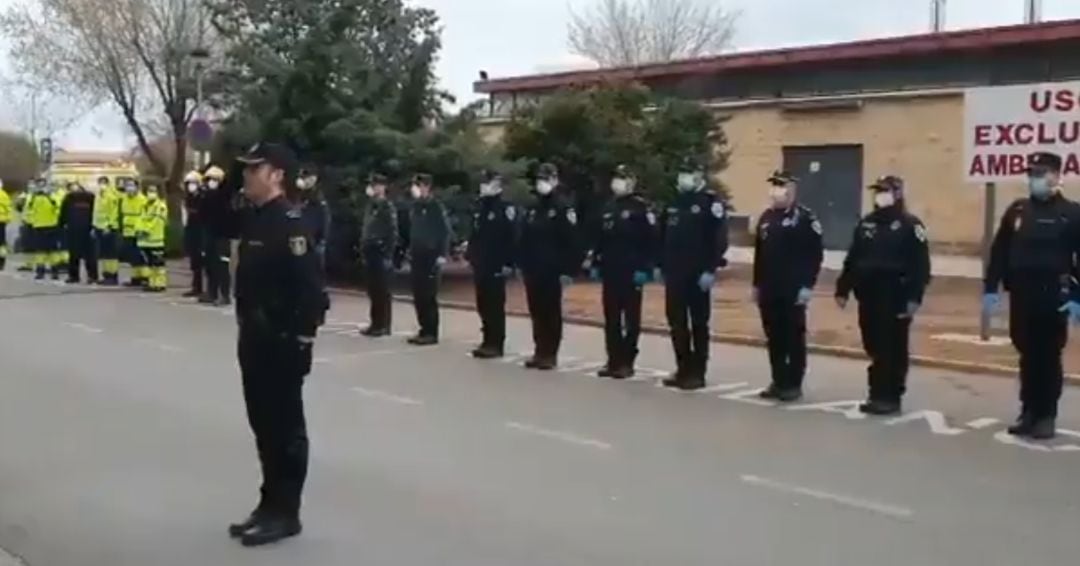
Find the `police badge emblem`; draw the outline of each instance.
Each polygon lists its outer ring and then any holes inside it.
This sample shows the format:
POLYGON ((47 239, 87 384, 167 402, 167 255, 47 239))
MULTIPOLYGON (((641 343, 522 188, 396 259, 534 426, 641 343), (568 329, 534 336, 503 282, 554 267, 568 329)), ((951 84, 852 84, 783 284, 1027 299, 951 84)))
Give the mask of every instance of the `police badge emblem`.
POLYGON ((626 220, 630 218, 630 211, 626 210, 623 210, 621 214, 621 219, 626 220))
POLYGON ((489 212, 489 213, 487 217, 488 221, 493 221, 495 218, 495 216, 494 212, 489 212))
POLYGON ((302 256, 306 255, 308 247, 307 238, 302 236, 289 238, 289 247, 293 256, 302 256))
POLYGON ((901 225, 900 221, 896 220, 897 221, 893 221, 889 228, 893 231, 896 231, 900 229, 901 225))
POLYGON ((576 213, 574 209, 568 209, 567 214, 566 212, 566 217, 568 221, 571 225, 577 225, 577 217, 576 213))
POLYGON ((917 239, 921 242, 925 243, 928 237, 926 228, 921 224, 916 224, 915 229, 915 235, 917 239))
POLYGON ((718 219, 722 219, 725 217, 726 213, 725 205, 721 202, 714 202, 711 208, 711 211, 714 217, 718 219))
POLYGON ((647 220, 650 225, 656 225, 657 219, 655 213, 651 212, 648 212, 646 216, 647 220))
POLYGON ((819 220, 814 220, 811 226, 814 232, 818 234, 818 235, 822 235, 823 233, 823 228, 819 220))
POLYGON ((556 216, 556 211, 553 209, 552 209, 548 211, 548 216, 550 219, 554 219, 556 216))
POLYGON ((694 214, 698 214, 702 211, 700 206, 696 204, 692 206, 691 211, 694 214))
POLYGON ((1023 222, 1022 217, 1018 216, 1016 218, 1013 226, 1014 232, 1019 232, 1023 225, 1023 222))
POLYGON ((515 208, 512 206, 508 206, 506 209, 506 216, 509 221, 514 221, 516 214, 515 208))

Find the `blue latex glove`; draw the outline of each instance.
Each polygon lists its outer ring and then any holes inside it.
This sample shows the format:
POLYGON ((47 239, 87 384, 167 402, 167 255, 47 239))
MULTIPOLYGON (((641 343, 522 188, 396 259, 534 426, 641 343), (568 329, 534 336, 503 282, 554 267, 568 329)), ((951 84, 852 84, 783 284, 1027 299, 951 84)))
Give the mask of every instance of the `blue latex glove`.
POLYGON ((505 279, 509 279, 513 277, 514 273, 514 269, 508 266, 504 266, 498 275, 505 279))
POLYGON ((796 303, 797 306, 804 306, 808 305, 811 300, 813 296, 813 291, 808 288, 801 288, 797 294, 796 303))
POLYGON ((716 278, 714 273, 705 272, 701 275, 698 281, 698 285, 702 292, 707 292, 714 286, 716 278))
POLYGON ((1075 325, 1080 325, 1080 302, 1074 301, 1070 301, 1061 306, 1058 312, 1067 313, 1071 323, 1075 325))
POLYGON ((573 278, 567 275, 563 275, 559 277, 560 283, 563 288, 569 287, 573 282, 573 278))
POLYGON ((663 282, 664 279, 662 270, 659 268, 655 268, 653 274, 653 280, 658 283, 663 282))
POLYGON ((912 301, 908 301, 905 311, 899 317, 903 319, 912 318, 916 314, 921 307, 920 303, 912 301))
POLYGON ((986 293, 982 299, 982 309, 984 313, 989 314, 993 313, 998 310, 1001 302, 1000 294, 996 293, 986 293))
POLYGON ((650 274, 644 271, 638 271, 634 273, 633 282, 636 287, 641 287, 648 283, 650 276, 650 274))
POLYGON ((436 259, 435 264, 436 270, 440 270, 446 265, 447 261, 448 260, 444 257, 441 256, 436 259))
POLYGON ((589 270, 589 275, 591 280, 595 281, 599 281, 601 279, 601 275, 599 269, 594 267, 589 270))

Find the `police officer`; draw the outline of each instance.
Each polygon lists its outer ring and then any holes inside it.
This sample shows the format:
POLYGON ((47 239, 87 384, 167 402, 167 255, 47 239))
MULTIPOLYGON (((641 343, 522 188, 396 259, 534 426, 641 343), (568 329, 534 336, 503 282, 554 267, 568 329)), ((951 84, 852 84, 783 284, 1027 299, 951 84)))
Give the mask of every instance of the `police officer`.
POLYGON ((123 254, 126 261, 132 269, 132 276, 126 287, 144 287, 148 281, 146 262, 138 245, 138 235, 147 201, 146 196, 140 192, 137 182, 132 179, 124 179, 124 193, 121 197, 119 205, 119 217, 121 230, 123 254))
POLYGON ((93 284, 97 283, 99 278, 97 252, 92 231, 93 227, 95 203, 95 195, 84 188, 81 183, 75 183, 71 192, 66 195, 62 203, 60 224, 63 228, 66 239, 66 248, 68 252, 68 274, 67 283, 78 283, 80 279, 80 264, 85 264, 88 281, 93 284))
POLYGON ((655 214, 649 202, 637 190, 637 179, 627 166, 619 165, 614 172, 611 187, 613 198, 605 206, 602 212, 590 270, 593 280, 602 279, 603 302, 607 364, 597 374, 602 377, 627 379, 635 375, 634 365, 637 357, 641 323, 643 286, 653 278, 658 233, 655 214))
POLYGON ((301 170, 296 183, 299 193, 299 199, 305 222, 314 239, 317 254, 320 258, 321 263, 325 267, 326 246, 330 234, 331 220, 331 214, 325 196, 318 187, 318 175, 312 170, 301 170))
MULTIPOLYGON (((231 272, 230 268, 231 248, 231 239, 237 235, 236 216, 236 194, 232 191, 223 190, 223 184, 226 179, 225 171, 217 166, 210 166, 204 174, 206 192, 202 201, 202 218, 205 223, 204 256, 205 268, 207 272, 207 287, 204 294, 199 299, 200 303, 224 306, 231 304, 231 272)), ((236 179, 234 183, 238 189, 240 184, 236 179)))
POLYGON ((466 255, 472 268, 476 295, 477 309, 482 325, 482 343, 471 353, 475 358, 483 359, 501 358, 504 354, 506 331, 506 282, 514 273, 514 255, 517 236, 517 208, 504 199, 501 175, 493 171, 484 171, 481 176, 480 195, 475 205, 466 255))
POLYGON ((411 345, 425 346, 437 344, 439 332, 438 286, 442 270, 447 261, 451 231, 446 211, 442 203, 433 196, 432 176, 426 174, 416 174, 410 189, 413 200, 409 216, 409 241, 412 291, 419 328, 417 335, 407 340, 411 345))
POLYGON ((103 176, 98 179, 98 191, 94 206, 94 237, 101 269, 101 285, 114 286, 119 284, 118 237, 118 232, 120 225, 120 195, 116 188, 109 182, 109 178, 103 176))
POLYGON ((984 309, 990 313, 1000 304, 999 288, 1002 284, 1010 294, 1010 336, 1020 356, 1020 388, 1021 414, 1009 431, 1013 435, 1047 440, 1055 436, 1057 409, 1063 386, 1062 351, 1067 339, 1067 317, 1080 322, 1080 307, 1076 279, 1080 239, 1080 206, 1064 197, 1061 191, 1062 158, 1053 153, 1036 153, 1029 158, 1029 197, 1012 203, 1005 213, 993 243, 991 257, 985 277, 984 309))
POLYGON ((921 306, 926 288, 930 281, 931 269, 926 229, 920 219, 906 211, 903 180, 895 176, 883 176, 869 187, 874 193, 874 210, 860 221, 854 230, 853 240, 838 280, 835 296, 838 305, 844 309, 853 290, 859 303, 859 323, 865 352, 871 360, 868 370, 869 384, 869 400, 860 406, 860 412, 882 416, 900 414, 909 365, 909 336, 913 318, 921 306))
POLYGON ((365 269, 366 285, 370 303, 370 326, 361 333, 374 338, 391 335, 392 311, 390 289, 390 279, 393 273, 393 258, 398 246, 398 221, 396 208, 387 196, 387 179, 383 174, 375 173, 370 176, 366 193, 369 199, 364 215, 360 247, 365 269))
POLYGON ((533 201, 526 208, 517 261, 523 273, 534 341, 534 356, 524 363, 527 368, 549 371, 556 368, 563 330, 562 303, 563 290, 570 285, 582 266, 582 248, 576 211, 567 197, 557 193, 560 185, 557 167, 546 162, 538 168, 533 201))
POLYGON ((773 382, 759 395, 765 399, 793 402, 801 399, 807 358, 806 335, 806 309, 812 297, 823 259, 822 226, 812 211, 797 202, 797 179, 787 172, 777 171, 769 178, 771 207, 762 213, 757 223, 752 282, 754 299, 758 305, 767 342, 773 382))
POLYGON ((202 217, 202 201, 205 197, 202 184, 203 180, 202 175, 197 171, 191 171, 184 178, 184 197, 183 204, 185 213, 184 238, 184 249, 189 261, 189 266, 192 273, 191 284, 191 289, 182 295, 186 298, 197 298, 202 296, 204 292, 204 250, 205 223, 202 217))
POLYGON ((674 374, 663 382, 664 386, 687 390, 697 390, 705 387, 710 342, 711 294, 716 278, 716 272, 727 265, 725 257, 728 247, 727 207, 718 195, 707 189, 705 168, 699 160, 690 158, 683 160, 677 180, 677 196, 665 211, 661 223, 663 248, 662 255, 662 269, 665 282, 666 314, 671 333, 677 368, 674 374))
POLYGON ((263 481, 259 504, 247 519, 229 527, 229 533, 246 546, 259 546, 299 534, 301 495, 308 468, 308 443, 301 389, 312 364, 312 351, 317 329, 328 307, 323 292, 323 277, 311 236, 306 229, 301 212, 286 199, 285 190, 294 183, 296 160, 291 150, 282 145, 262 143, 256 146, 240 160, 245 165, 243 190, 253 207, 242 223, 236 291, 239 343, 238 352, 249 422, 254 433, 261 463, 263 481))
POLYGON ((11 198, 3 186, 2 180, 0 180, 0 271, 5 269, 8 255, 7 234, 7 226, 13 219, 13 211, 11 198))

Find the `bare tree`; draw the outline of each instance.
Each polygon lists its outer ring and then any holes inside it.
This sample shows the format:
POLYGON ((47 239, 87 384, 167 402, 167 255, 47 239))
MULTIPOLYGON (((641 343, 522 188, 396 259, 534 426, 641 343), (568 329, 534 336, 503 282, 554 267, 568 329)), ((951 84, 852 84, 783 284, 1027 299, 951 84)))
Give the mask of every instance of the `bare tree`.
POLYGON ((568 29, 568 39, 571 51, 595 61, 602 66, 627 66, 706 56, 723 52, 731 46, 739 14, 724 8, 721 0, 600 0, 592 8, 581 13, 572 13, 568 29))
POLYGON ((195 65, 190 56, 194 49, 208 47, 209 22, 204 21, 202 0, 30 0, 9 8, 0 18, 0 26, 11 42, 11 56, 20 75, 40 91, 62 93, 95 104, 104 101, 112 103, 123 117, 155 173, 167 180, 170 193, 176 195, 184 169, 187 152, 187 128, 195 110, 193 103, 195 65), (167 124, 172 142, 172 159, 153 145, 148 126, 163 122, 167 124))

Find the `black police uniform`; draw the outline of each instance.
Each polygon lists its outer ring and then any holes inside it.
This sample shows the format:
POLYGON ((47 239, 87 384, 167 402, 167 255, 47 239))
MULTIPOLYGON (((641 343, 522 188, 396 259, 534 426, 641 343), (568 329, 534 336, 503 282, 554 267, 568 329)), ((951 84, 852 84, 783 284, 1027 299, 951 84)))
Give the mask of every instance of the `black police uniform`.
POLYGON ((864 350, 871 360, 868 370, 869 402, 863 408, 883 407, 882 413, 897 413, 906 390, 906 382, 909 366, 909 338, 912 319, 907 313, 909 303, 921 304, 931 276, 931 267, 926 230, 920 219, 906 211, 901 201, 894 205, 873 211, 861 220, 855 229, 852 243, 844 262, 842 272, 837 283, 836 296, 846 299, 853 290, 859 305, 858 317, 864 350))
POLYGON ((231 256, 231 240, 237 236, 237 225, 235 220, 238 206, 240 179, 234 178, 235 175, 242 175, 241 171, 235 171, 227 177, 223 185, 216 189, 205 188, 206 193, 202 205, 202 216, 205 222, 204 259, 207 276, 207 287, 201 302, 214 302, 224 305, 230 301, 232 277, 230 266, 231 256))
POLYGON ((305 228, 301 213, 282 196, 251 211, 244 217, 239 252, 236 292, 236 310, 239 327, 238 351, 249 421, 255 436, 263 475, 260 504, 254 516, 297 521, 308 464, 308 442, 302 396, 303 379, 311 370, 313 338, 328 306, 323 290, 323 277, 311 236, 305 228))
POLYGON ((190 296, 200 296, 204 293, 205 261, 205 248, 206 228, 203 216, 203 201, 206 197, 206 191, 200 188, 192 192, 187 192, 184 196, 184 206, 186 213, 186 223, 184 227, 184 248, 189 260, 189 266, 192 272, 192 279, 190 296))
POLYGON ((757 292, 759 309, 768 345, 772 381, 771 392, 793 392, 801 390, 807 362, 806 329, 806 306, 797 304, 798 295, 801 289, 813 289, 817 282, 823 258, 822 226, 812 211, 804 206, 797 204, 784 209, 769 208, 761 216, 757 222, 752 283, 757 292))
POLYGON ((446 259, 449 253, 450 227, 446 211, 442 203, 433 197, 418 199, 411 204, 409 219, 409 241, 412 291, 419 329, 416 338, 428 343, 438 339, 439 330, 438 286, 441 268, 437 263, 440 258, 446 259))
POLYGON ((476 294, 477 308, 482 324, 482 343, 476 353, 480 353, 480 357, 495 357, 503 355, 506 335, 506 278, 503 271, 513 269, 515 265, 514 257, 518 229, 518 211, 514 205, 504 200, 501 195, 480 197, 476 202, 466 256, 472 268, 476 294))
POLYGON ((1017 200, 1006 210, 992 245, 992 252, 985 279, 986 293, 996 293, 1002 282, 1009 295, 1011 340, 1020 357, 1020 396, 1022 411, 1018 433, 1026 433, 1028 428, 1042 420, 1055 420, 1063 385, 1062 351, 1067 341, 1067 314, 1058 311, 1064 303, 1077 297, 1076 281, 1080 236, 1080 205, 1056 193, 1043 200, 1032 198, 1017 200))
POLYGON ((677 372, 666 384, 687 389, 704 387, 710 345, 711 290, 701 291, 699 280, 703 274, 712 274, 727 264, 725 257, 728 247, 727 208, 724 202, 711 191, 681 192, 664 212, 661 224, 663 247, 661 261, 665 282, 666 312, 677 363, 677 372))
POLYGON ((366 286, 370 302, 370 326, 364 333, 371 336, 391 334, 392 310, 390 288, 390 281, 393 270, 393 258, 398 246, 398 236, 399 232, 397 211, 393 203, 387 198, 377 199, 372 198, 365 209, 361 241, 361 251, 365 267, 366 286))
POLYGON ((93 238, 93 217, 95 194, 85 190, 75 190, 65 195, 60 214, 60 223, 66 238, 66 248, 69 254, 68 265, 68 282, 76 282, 80 281, 80 265, 85 264, 88 280, 92 283, 99 279, 96 245, 93 238))
POLYGON ((310 189, 304 196, 301 209, 305 225, 311 234, 321 261, 325 262, 325 246, 330 234, 331 218, 329 207, 325 198, 318 190, 310 189))
POLYGON ((605 205, 600 218, 600 228, 594 251, 593 267, 601 271, 607 359, 605 375, 618 378, 632 377, 637 356, 641 322, 643 287, 635 282, 635 273, 641 273, 651 277, 655 268, 658 234, 656 216, 648 202, 639 193, 615 197, 605 205))
POLYGON ((525 209, 517 261, 523 273, 534 341, 534 356, 526 365, 551 370, 556 365, 562 338, 562 286, 560 278, 564 276, 572 277, 579 273, 583 261, 576 209, 565 199, 554 192, 547 195, 538 195, 525 209))

